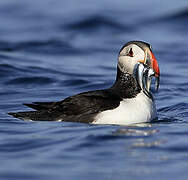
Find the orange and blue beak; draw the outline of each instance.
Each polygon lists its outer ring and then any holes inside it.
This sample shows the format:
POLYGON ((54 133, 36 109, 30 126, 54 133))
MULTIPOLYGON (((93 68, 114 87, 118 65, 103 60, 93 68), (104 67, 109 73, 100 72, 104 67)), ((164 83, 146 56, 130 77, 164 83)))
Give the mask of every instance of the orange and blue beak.
POLYGON ((158 63, 153 53, 151 52, 150 51, 150 55, 151 59, 150 57, 151 65, 152 67, 155 72, 155 76, 158 77, 160 77, 160 71, 158 63))
POLYGON ((157 90, 158 90, 160 81, 160 71, 158 63, 153 53, 152 52, 152 51, 149 52, 150 54, 151 68, 155 71, 156 83, 155 81, 156 89, 157 90))
POLYGON ((154 70, 156 79, 156 89, 157 91, 159 87, 160 77, 160 71, 158 63, 153 53, 150 49, 146 49, 148 50, 145 50, 145 59, 143 60, 138 61, 148 66, 154 70))

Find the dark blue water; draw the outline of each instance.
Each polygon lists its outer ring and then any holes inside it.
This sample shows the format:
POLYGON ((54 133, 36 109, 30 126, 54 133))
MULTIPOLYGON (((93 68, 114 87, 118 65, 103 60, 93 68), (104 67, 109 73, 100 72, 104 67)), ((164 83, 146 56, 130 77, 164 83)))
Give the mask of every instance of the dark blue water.
POLYGON ((65 1, 51 0, 34 0, 30 1, 20 0, 15 1, 9 0, 0 0, 0 163, 0 179, 4 180, 57 179, 68 179, 73 180, 92 179, 131 179, 138 180, 143 179, 147 180, 188 179, 188 60, 188 2, 171 0, 162 1, 138 0, 129 1, 119 0, 102 0, 98 1, 74 0, 65 1), (116 71, 117 54, 122 45, 130 40, 142 40, 148 42, 152 45, 161 68, 161 80, 160 91, 155 96, 160 121, 138 127, 132 127, 79 124, 80 123, 46 122, 26 122, 10 117, 6 113, 12 111, 19 111, 30 110, 21 104, 37 101, 55 101, 80 92, 110 87, 115 79, 116 71))

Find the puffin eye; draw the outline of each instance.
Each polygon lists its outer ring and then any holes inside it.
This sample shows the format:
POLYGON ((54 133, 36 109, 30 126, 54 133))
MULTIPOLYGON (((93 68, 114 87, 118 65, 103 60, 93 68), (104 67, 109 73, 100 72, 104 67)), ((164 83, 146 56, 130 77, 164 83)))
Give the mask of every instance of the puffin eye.
POLYGON ((128 54, 128 56, 133 57, 133 51, 131 47, 128 54))

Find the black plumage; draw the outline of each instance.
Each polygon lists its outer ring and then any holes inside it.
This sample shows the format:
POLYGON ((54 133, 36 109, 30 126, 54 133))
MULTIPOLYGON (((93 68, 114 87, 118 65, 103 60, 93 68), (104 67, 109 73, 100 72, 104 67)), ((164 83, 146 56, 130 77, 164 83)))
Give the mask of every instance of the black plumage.
POLYGON ((140 89, 136 82, 136 81, 132 74, 124 73, 117 67, 117 75, 116 80, 113 86, 110 89, 92 91, 81 93, 67 98, 61 101, 55 102, 37 102, 30 104, 24 104, 27 106, 32 108, 37 111, 32 111, 13 113, 8 113, 17 118, 26 120, 43 121, 63 121, 78 122, 89 123, 93 122, 96 115, 100 112, 113 109, 119 106, 120 102, 124 98, 132 98, 136 96, 140 91, 140 89))

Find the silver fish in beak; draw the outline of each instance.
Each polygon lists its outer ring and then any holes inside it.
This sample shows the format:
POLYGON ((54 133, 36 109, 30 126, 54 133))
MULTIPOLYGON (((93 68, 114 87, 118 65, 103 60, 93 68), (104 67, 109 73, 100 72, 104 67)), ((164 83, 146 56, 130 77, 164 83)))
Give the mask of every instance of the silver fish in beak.
POLYGON ((152 98, 152 95, 150 91, 152 78, 155 77, 156 81, 155 79, 155 89, 157 92, 159 85, 159 79, 157 75, 156 77, 156 73, 153 69, 146 65, 142 63, 138 62, 135 66, 134 71, 134 75, 136 79, 136 80, 140 87, 143 91, 148 97, 152 98))
MULTIPOLYGON (((148 84, 150 80, 149 76, 150 77, 156 76, 155 77, 155 90, 157 91, 159 87, 160 79, 160 71, 158 63, 151 49, 146 47, 145 50, 145 58, 143 59, 138 60, 138 65, 140 66, 142 67, 140 67, 138 69, 138 71, 142 71, 143 67, 142 66, 143 64, 144 68, 144 72, 142 73, 147 75, 144 75, 147 80, 146 81, 148 84), (139 65, 141 63, 142 65, 139 65), (150 69, 152 70, 149 70, 150 69)), ((148 85, 150 86, 149 83, 148 85)))

